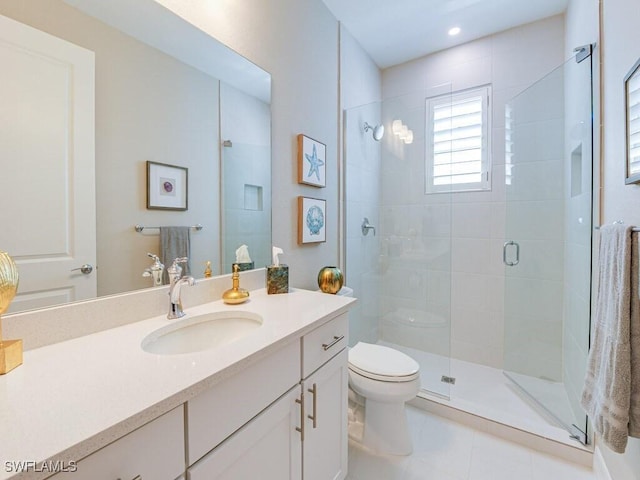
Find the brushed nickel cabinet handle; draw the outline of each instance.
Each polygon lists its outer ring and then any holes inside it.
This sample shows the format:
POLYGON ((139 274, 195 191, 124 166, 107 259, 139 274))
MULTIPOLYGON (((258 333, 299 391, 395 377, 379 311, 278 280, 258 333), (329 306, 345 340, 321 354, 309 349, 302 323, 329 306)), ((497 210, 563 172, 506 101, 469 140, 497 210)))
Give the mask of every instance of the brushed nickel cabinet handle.
POLYGON ((328 344, 322 344, 323 349, 326 351, 332 347, 343 339, 344 339, 344 335, 340 335, 342 336, 335 336, 333 337, 333 341, 328 344))
POLYGON ((301 425, 300 427, 296 427, 296 431, 298 431, 301 435, 301 441, 304 441, 305 416, 304 413, 304 393, 301 393, 301 395, 300 400, 296 398, 295 402, 300 405, 300 419, 301 425))
POLYGON ((313 428, 317 428, 317 387, 316 383, 314 383, 312 388, 307 391, 312 394, 313 398, 312 415, 308 415, 307 417, 311 420, 312 420, 313 428))

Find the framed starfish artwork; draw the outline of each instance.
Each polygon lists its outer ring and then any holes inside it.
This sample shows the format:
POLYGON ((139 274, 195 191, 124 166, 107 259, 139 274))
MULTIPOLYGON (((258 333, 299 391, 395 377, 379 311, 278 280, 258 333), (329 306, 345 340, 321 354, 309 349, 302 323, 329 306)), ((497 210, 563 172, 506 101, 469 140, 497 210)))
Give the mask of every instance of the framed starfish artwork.
POLYGON ((326 145, 303 134, 297 135, 298 149, 298 183, 310 185, 318 187, 326 187, 326 145))

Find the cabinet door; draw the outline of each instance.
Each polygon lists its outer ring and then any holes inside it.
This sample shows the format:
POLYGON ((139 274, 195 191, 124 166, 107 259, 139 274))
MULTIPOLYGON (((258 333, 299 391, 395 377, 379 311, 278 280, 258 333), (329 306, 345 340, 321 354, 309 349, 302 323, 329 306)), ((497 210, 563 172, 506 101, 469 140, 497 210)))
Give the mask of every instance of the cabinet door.
POLYGON ((113 480, 117 479, 126 480, 138 479, 173 480, 185 472, 184 433, 184 408, 180 406, 121 438, 83 459, 77 463, 77 469, 71 469, 65 473, 59 473, 54 476, 55 480, 113 480))
POLYGON ((301 418, 300 405, 296 402, 300 394, 300 387, 296 386, 216 448, 188 469, 188 480, 245 480, 249 479, 272 480, 301 480, 301 461, 302 449, 298 430, 301 418))
POLYGON ((347 474, 347 456, 348 446, 347 431, 348 385, 347 348, 343 350, 312 375, 303 381, 303 389, 305 396, 305 435, 303 443, 303 480, 343 480, 347 474))

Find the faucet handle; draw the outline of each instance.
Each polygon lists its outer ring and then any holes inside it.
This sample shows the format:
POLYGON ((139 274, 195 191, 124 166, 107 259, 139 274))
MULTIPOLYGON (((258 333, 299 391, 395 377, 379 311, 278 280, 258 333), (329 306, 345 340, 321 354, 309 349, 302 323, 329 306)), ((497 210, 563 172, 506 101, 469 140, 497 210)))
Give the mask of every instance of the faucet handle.
POLYGON ((169 268, 173 270, 179 269, 181 270, 180 264, 186 263, 188 261, 188 257, 178 257, 173 260, 171 267, 169 268))
POLYGON ((188 257, 179 257, 174 259, 172 265, 167 269, 167 273, 170 275, 170 279, 173 278, 177 281, 182 275, 182 267, 179 265, 188 261, 188 257))

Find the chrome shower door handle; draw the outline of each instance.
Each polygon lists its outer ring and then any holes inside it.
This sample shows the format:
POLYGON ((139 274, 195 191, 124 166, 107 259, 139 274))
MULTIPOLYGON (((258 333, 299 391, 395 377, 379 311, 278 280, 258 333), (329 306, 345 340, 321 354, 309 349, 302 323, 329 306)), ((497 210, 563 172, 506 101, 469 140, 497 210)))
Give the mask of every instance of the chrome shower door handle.
POLYGON ((520 248, 518 243, 513 241, 509 241, 504 243, 503 248, 503 263, 508 266, 515 266, 519 264, 519 254, 520 248), (515 261, 507 261, 507 248, 510 246, 515 246, 515 261))

